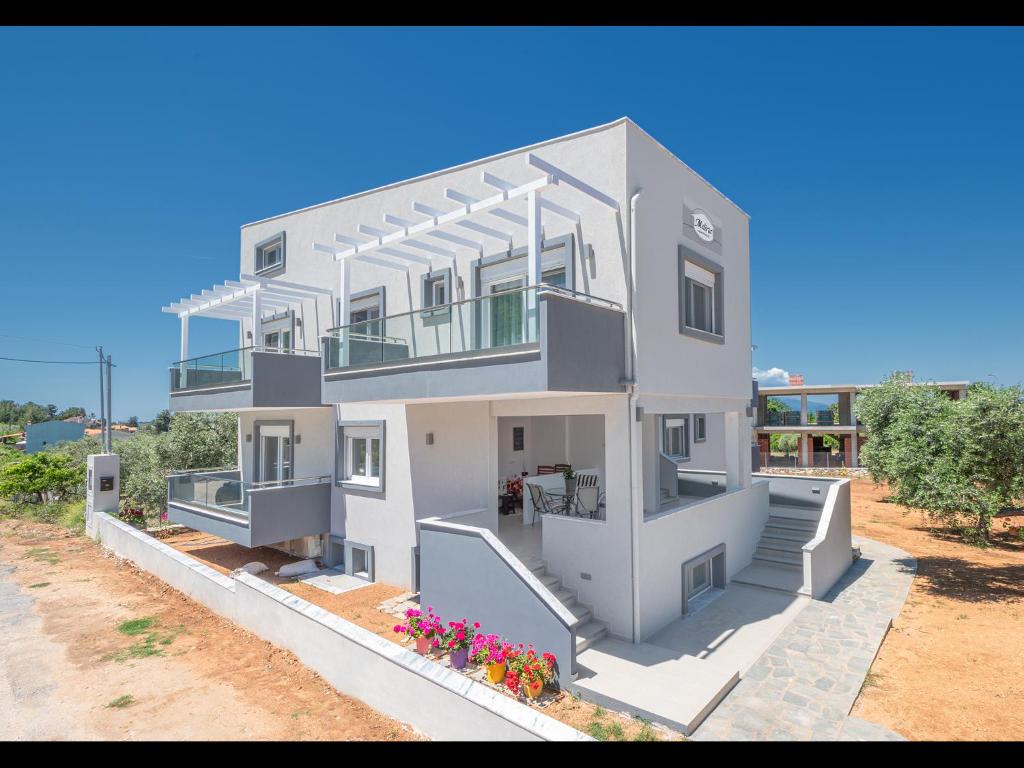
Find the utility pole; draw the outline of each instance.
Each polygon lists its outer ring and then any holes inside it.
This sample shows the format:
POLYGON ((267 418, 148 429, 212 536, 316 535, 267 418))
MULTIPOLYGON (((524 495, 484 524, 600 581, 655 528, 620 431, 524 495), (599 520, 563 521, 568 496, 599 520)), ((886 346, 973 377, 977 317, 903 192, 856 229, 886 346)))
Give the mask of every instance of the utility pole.
POLYGON ((106 448, 106 436, 105 427, 106 423, 105 414, 105 398, 104 375, 104 358, 102 345, 96 348, 99 356, 99 373, 100 395, 100 415, 101 445, 104 453, 108 452, 106 448))
POLYGON ((112 357, 108 354, 106 358, 106 406, 107 416, 106 441, 106 453, 112 453, 112 413, 111 390, 112 368, 112 357))

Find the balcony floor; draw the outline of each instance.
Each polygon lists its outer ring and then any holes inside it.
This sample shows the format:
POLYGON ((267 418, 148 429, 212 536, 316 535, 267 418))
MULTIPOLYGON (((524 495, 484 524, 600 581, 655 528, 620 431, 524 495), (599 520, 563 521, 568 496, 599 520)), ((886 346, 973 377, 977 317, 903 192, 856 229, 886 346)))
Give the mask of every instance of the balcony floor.
POLYGON ((535 525, 523 525, 523 515, 521 512, 513 515, 499 515, 499 522, 497 534, 500 541, 523 563, 529 565, 542 559, 542 530, 543 518, 539 518, 535 525))

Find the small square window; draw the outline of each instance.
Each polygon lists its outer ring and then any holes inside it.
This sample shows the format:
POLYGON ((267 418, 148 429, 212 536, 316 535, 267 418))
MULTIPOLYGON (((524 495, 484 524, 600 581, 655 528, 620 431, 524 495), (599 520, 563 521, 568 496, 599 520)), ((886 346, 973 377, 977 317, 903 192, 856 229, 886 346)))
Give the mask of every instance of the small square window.
POLYGON ((273 237, 256 245, 255 251, 254 270, 258 274, 283 268, 285 263, 285 236, 283 232, 273 237))
POLYGON ((383 489, 383 461, 384 453, 382 424, 350 424, 338 426, 337 457, 337 481, 342 484, 379 491, 383 489))
POLYGON ((694 442, 702 442, 706 441, 706 416, 703 414, 695 414, 694 417, 693 431, 694 435, 694 442))
POLYGON ((453 295, 451 281, 452 268, 425 273, 422 277, 422 293, 421 298, 423 310, 443 308, 452 303, 453 295))

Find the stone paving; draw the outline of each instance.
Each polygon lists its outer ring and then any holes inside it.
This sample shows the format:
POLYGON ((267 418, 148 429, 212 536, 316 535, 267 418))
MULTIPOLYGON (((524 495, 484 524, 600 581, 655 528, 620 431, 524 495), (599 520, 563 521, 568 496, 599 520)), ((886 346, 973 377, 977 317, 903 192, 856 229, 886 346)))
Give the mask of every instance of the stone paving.
POLYGON ((702 740, 903 740, 902 736, 876 724, 848 716, 888 628, 904 604, 917 567, 916 560, 904 551, 863 537, 854 541, 860 544, 862 555, 822 601, 811 601, 760 658, 691 738, 702 740))

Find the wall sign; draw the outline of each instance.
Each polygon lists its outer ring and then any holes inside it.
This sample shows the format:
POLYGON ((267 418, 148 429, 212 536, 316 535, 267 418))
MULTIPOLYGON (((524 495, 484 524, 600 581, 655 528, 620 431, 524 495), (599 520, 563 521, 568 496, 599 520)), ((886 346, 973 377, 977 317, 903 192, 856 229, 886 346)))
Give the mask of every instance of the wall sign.
POLYGON ((513 451, 520 451, 524 450, 524 427, 513 427, 513 451))
POLYGON ((707 242, 712 242, 714 239, 714 226, 708 215, 701 211, 695 211, 692 216, 694 230, 701 239, 707 242))

